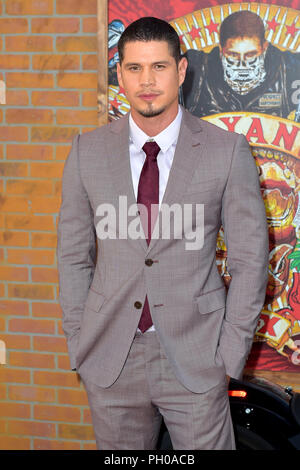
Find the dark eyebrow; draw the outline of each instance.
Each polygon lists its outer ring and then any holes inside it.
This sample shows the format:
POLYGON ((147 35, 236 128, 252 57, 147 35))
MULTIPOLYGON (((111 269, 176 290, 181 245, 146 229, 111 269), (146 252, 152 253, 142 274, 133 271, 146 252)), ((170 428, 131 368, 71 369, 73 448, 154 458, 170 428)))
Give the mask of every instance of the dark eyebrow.
MULTIPOLYGON (((166 65, 170 64, 170 61, 166 60, 160 60, 162 61, 157 61, 152 63, 151 65, 156 65, 161 64, 166 65)), ((127 68, 131 67, 132 66, 141 66, 141 64, 139 63, 131 62, 127 62, 129 63, 125 63, 124 67, 127 68)))
POLYGON ((138 66, 141 64, 137 63, 132 62, 134 63, 128 62, 130 63, 127 63, 124 65, 126 69, 127 68, 131 66, 138 66))

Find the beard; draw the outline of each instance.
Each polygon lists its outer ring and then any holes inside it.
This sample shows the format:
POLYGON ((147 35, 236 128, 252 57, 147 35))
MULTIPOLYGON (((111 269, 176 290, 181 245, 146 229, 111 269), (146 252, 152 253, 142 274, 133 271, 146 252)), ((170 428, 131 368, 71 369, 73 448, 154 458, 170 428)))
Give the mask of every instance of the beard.
POLYGON ((138 110, 139 114, 143 116, 144 117, 149 118, 158 116, 164 112, 165 111, 165 107, 162 107, 157 109, 153 108, 151 102, 146 110, 138 110))

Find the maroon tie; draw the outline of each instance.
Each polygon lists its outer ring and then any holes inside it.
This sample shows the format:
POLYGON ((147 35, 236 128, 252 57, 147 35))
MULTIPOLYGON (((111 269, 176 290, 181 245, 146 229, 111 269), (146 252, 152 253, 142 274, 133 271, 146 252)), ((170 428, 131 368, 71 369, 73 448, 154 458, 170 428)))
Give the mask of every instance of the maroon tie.
MULTIPOLYGON (((145 233, 148 245, 150 244, 152 229, 154 226, 156 216, 159 202, 159 171, 157 163, 157 156, 160 150, 160 148, 156 142, 146 142, 143 149, 146 154, 146 158, 140 176, 138 188, 137 203, 145 206, 147 210, 147 215, 148 229, 145 233), (153 217, 151 221, 151 205, 156 204, 156 211, 152 212, 153 217)), ((138 327, 144 333, 147 329, 151 327, 153 323, 152 320, 147 295, 146 297, 142 313, 138 327)), ((143 216, 141 216, 142 221, 143 223, 143 216)))

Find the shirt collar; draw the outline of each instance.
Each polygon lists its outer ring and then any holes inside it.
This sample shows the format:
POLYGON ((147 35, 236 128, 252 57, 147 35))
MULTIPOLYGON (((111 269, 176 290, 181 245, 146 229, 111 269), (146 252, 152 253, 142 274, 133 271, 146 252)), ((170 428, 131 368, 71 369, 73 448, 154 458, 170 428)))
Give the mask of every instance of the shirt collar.
POLYGON ((129 124, 130 138, 133 143, 138 150, 142 150, 142 148, 146 142, 146 141, 150 139, 155 141, 159 146, 162 152, 164 153, 174 144, 176 144, 178 137, 181 123, 182 115, 182 111, 179 105, 177 115, 170 125, 157 135, 150 138, 149 136, 140 129, 134 121, 130 112, 129 119, 129 124))

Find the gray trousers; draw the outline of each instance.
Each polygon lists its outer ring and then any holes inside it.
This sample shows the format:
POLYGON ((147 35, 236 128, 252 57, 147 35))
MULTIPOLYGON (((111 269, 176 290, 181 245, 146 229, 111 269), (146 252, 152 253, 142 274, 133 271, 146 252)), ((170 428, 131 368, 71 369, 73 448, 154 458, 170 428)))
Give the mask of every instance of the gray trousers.
POLYGON ((98 450, 155 450, 163 416, 169 432, 172 443, 174 449, 201 450, 235 450, 235 444, 227 390, 227 382, 225 376, 223 382, 207 392, 203 393, 194 393, 186 389, 176 378, 153 330, 144 334, 137 333, 132 344, 128 357, 120 375, 115 383, 107 388, 102 388, 90 382, 84 381, 84 385, 87 392, 97 446, 98 450))

